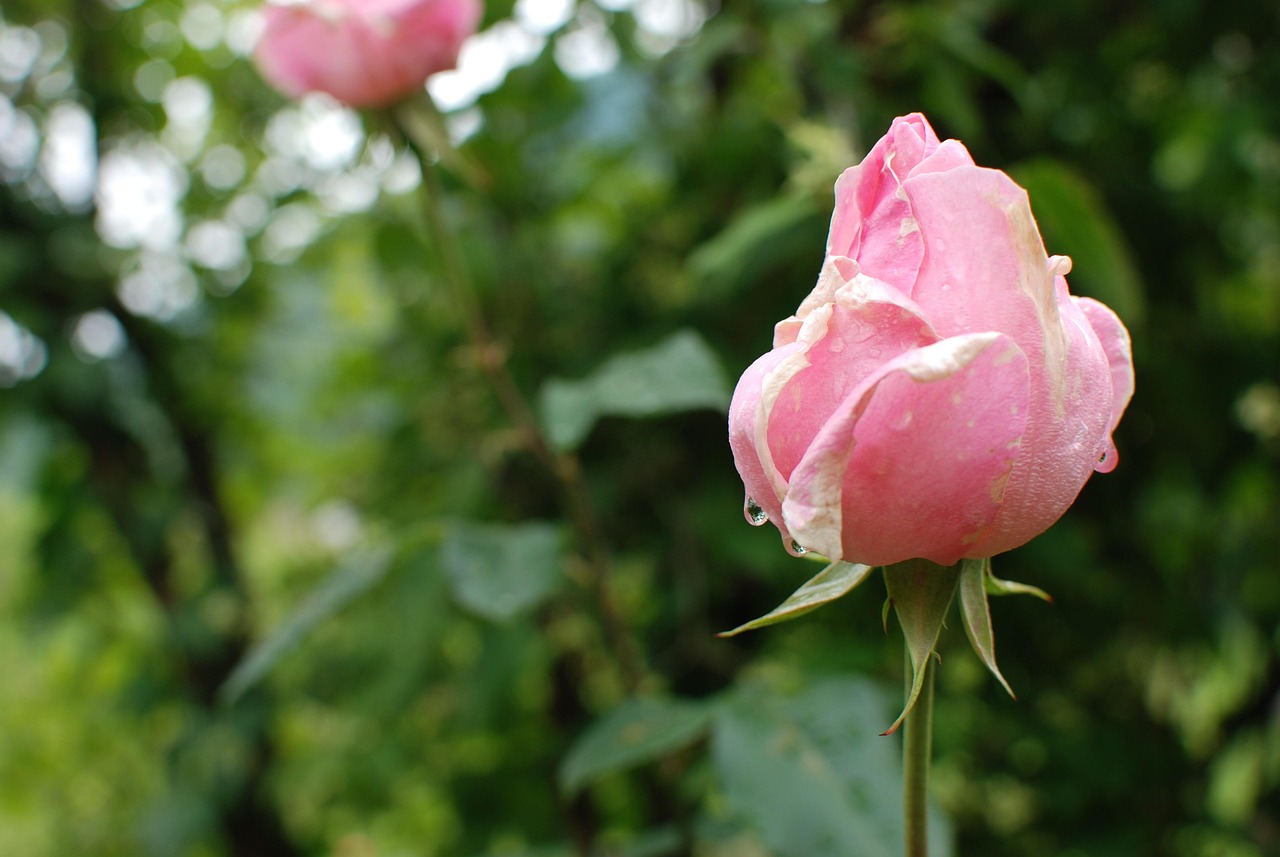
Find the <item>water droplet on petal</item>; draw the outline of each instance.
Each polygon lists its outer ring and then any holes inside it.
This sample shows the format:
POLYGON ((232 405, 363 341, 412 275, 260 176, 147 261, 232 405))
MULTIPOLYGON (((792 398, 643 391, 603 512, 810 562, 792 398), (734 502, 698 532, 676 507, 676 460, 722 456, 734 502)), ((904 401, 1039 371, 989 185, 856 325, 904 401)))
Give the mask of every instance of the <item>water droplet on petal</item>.
POLYGON ((769 522, 768 514, 749 496, 745 499, 744 512, 747 521, 753 526, 761 526, 769 522))
POLYGON ((1108 473, 1115 469, 1118 463, 1118 454, 1115 446, 1113 442, 1108 442, 1107 446, 1101 454, 1094 466, 1094 471, 1102 473, 1108 473))
POLYGON ((790 545, 790 553, 796 556, 802 556, 808 553, 808 549, 802 546, 796 540, 791 540, 790 545))

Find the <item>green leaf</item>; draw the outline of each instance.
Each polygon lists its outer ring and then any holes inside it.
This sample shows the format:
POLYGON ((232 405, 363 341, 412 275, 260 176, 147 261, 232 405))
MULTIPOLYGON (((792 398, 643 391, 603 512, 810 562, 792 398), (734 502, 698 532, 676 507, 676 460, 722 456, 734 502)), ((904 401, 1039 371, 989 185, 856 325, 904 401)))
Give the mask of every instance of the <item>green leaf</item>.
POLYGON ((987 597, 986 578, 990 571, 990 559, 965 560, 961 562, 959 589, 959 598, 964 628, 973 648, 980 658, 1009 694, 1016 700, 1016 696, 997 666, 994 649, 994 636, 987 597))
POLYGON ((718 635, 723 638, 731 637, 743 632, 795 619, 846 595, 868 577, 874 567, 836 560, 800 587, 779 606, 765 615, 718 635))
POLYGON ((959 578, 959 566, 943 567, 929 561, 916 559, 903 562, 883 569, 887 588, 904 634, 913 672, 913 681, 904 709, 897 719, 883 734, 891 734, 898 728, 917 700, 924 681, 924 665, 933 652, 948 610, 954 598, 959 578))
MULTIPOLYGON (((730 807, 748 824, 758 830, 770 853, 781 857, 895 857, 903 853, 902 775, 898 742, 879 737, 874 731, 892 714, 888 694, 863 679, 834 678, 820 681, 795 694, 784 697, 759 683, 743 687, 717 714, 712 741, 713 760, 730 807)), ((930 857, 944 857, 952 852, 945 819, 931 818, 930 857)))
POLYGON ((556 448, 564 450, 575 448, 585 439, 598 419, 605 416, 643 417, 697 409, 727 409, 731 391, 717 357, 696 332, 682 329, 651 348, 611 358, 590 375, 580 380, 550 379, 541 388, 539 400, 539 416, 548 438, 556 448))
MULTIPOLYGON (((1015 58, 986 39, 979 29, 966 16, 957 14, 940 15, 921 8, 914 17, 917 25, 936 40, 937 45, 961 62, 999 84, 1017 101, 1022 102, 1027 91, 1028 75, 1015 58)), ((965 86, 965 90, 972 91, 972 87, 965 86)))
POLYGON ((219 696, 224 704, 233 703, 267 674, 281 658, 297 647, 314 627, 372 588, 383 579, 391 564, 392 551, 382 548, 359 552, 341 564, 313 590, 295 611, 271 634, 250 648, 219 690, 219 696))
POLYGON ((1038 587, 1013 581, 1004 580, 994 576, 988 563, 984 586, 988 595, 1000 596, 1015 595, 1029 595, 1040 599, 1048 603, 1053 603, 1053 597, 1038 587))
POLYGON ((1123 232, 1106 207, 1100 195, 1087 180, 1064 164, 1051 159, 1036 159, 1011 168, 1010 173, 1029 193, 1034 214, 1050 253, 1072 256, 1073 268, 1069 278, 1076 293, 1090 295, 1107 304, 1130 325, 1140 323, 1145 314, 1145 301, 1138 269, 1123 232))
POLYGON ((700 282, 700 288, 706 299, 723 299, 744 290, 749 284, 810 247, 822 248, 814 243, 814 235, 824 233, 823 223, 829 216, 829 190, 820 197, 805 195, 787 195, 773 198, 745 209, 714 237, 694 250, 688 261, 689 272, 700 282))
POLYGON ((529 523, 517 525, 492 525, 458 522, 451 526, 441 547, 441 560, 455 599, 463 607, 484 618, 497 622, 504 622, 535 607, 554 591, 563 579, 559 531, 555 526, 545 523, 529 523))
MULTIPOLYGON (((615 836, 610 836, 608 851, 598 851, 592 853, 607 854, 611 857, 674 857, 688 853, 683 833, 674 826, 669 825, 637 834, 627 841, 617 842, 615 836)), ((482 857, 574 857, 581 854, 581 850, 569 845, 547 845, 539 847, 528 846, 514 851, 507 842, 493 850, 486 852, 482 857)))
POLYGON ((559 772, 559 782, 562 793, 569 795, 603 776, 658 759, 701 738, 706 733, 712 714, 712 707, 701 703, 652 697, 643 697, 627 701, 591 726, 575 743, 565 758, 559 772))
POLYGON ((475 857, 575 857, 579 852, 570 845, 566 844, 552 844, 539 846, 525 846, 515 849, 508 847, 501 847, 497 850, 486 851, 475 857))
POLYGON ((685 837, 677 827, 669 825, 643 832, 630 841, 619 846, 620 857, 675 857, 688 853, 685 837))
MULTIPOLYGON (((618 857, 674 857, 688 852, 681 831, 672 824, 638 833, 627 841, 617 842, 611 836, 608 854, 618 857)), ((567 843, 538 846, 526 846, 514 851, 507 842, 497 848, 476 857, 573 857, 581 852, 567 843)))

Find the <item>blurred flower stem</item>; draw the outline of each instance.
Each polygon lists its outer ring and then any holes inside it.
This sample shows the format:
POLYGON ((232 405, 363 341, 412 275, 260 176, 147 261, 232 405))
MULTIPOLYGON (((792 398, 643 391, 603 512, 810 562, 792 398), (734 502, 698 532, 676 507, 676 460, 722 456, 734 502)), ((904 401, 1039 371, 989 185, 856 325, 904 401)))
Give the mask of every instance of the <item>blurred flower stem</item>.
POLYGON ((483 171, 452 149, 440 115, 426 93, 420 99, 407 100, 393 114, 393 124, 420 164, 422 208, 430 238, 434 241, 443 267, 444 279, 465 321, 468 339, 478 358, 479 364, 506 415, 522 433, 529 448, 541 460, 558 482, 567 514, 585 556, 587 570, 586 589, 593 600, 609 644, 618 663, 624 687, 631 696, 644 686, 647 673, 635 637, 608 587, 611 562, 575 453, 558 451, 549 443, 532 409, 509 371, 506 349, 495 340, 484 317, 456 235, 445 221, 442 190, 436 164, 467 165, 462 177, 481 187, 489 182, 483 171))
MULTIPOLYGON (((924 664, 925 677, 919 696, 906 717, 904 728, 904 832, 906 857, 927 857, 928 849, 927 817, 929 772, 931 756, 935 666, 931 655, 924 664)), ((908 652, 905 657, 906 686, 910 689, 913 678, 912 663, 908 652)))

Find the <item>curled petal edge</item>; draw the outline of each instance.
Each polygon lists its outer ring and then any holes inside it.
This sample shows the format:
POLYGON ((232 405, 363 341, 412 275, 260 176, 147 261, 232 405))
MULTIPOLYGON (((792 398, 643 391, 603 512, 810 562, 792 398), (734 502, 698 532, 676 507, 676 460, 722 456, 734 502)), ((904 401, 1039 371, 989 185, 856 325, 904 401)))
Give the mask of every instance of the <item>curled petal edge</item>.
POLYGON ((1109 363, 1112 388, 1112 408, 1107 427, 1107 447, 1104 455, 1095 467, 1098 472, 1109 472, 1117 466, 1119 457, 1111 434, 1116 428, 1134 393, 1135 381, 1131 341, 1128 331, 1115 312, 1099 301, 1086 297, 1072 297, 1073 301, 1080 309, 1098 337, 1109 363))
POLYGON ((881 566, 918 556, 943 565, 953 564, 977 546, 985 529, 995 520, 1026 424, 1030 381, 1026 356, 1011 338, 994 331, 955 337, 910 351, 890 361, 853 391, 821 431, 792 475, 782 508, 792 534, 802 545, 829 557, 881 566), (929 531, 895 532, 894 521, 920 522, 929 531), (951 493, 939 488, 954 484, 951 493))

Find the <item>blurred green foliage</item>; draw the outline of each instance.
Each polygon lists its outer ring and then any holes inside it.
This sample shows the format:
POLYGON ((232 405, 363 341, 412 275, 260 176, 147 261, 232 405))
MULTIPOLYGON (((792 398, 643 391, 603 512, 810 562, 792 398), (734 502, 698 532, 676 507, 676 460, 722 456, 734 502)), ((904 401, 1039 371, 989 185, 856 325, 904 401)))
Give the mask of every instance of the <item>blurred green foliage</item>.
POLYGON ((478 349, 420 220, 416 166, 386 117, 352 115, 319 98, 289 105, 265 88, 244 56, 253 34, 252 4, 230 0, 6 0, 0 22, 0 759, 0 854, 57 855, 791 855, 896 853, 896 744, 881 737, 901 678, 901 638, 881 631, 878 581, 798 622, 722 641, 713 635, 767 612, 817 570, 741 519, 742 494, 723 435, 726 388, 812 286, 821 258, 833 180, 900 114, 916 110, 1028 186, 1050 252, 1074 256, 1073 289, 1111 302, 1133 331, 1139 390, 1117 436, 1121 459, 1049 533, 995 562, 996 574, 1044 587, 1056 603, 1004 598, 992 607, 1000 666, 1021 699, 1010 702, 952 624, 941 640, 935 774, 940 855, 1259 857, 1280 852, 1280 107, 1280 27, 1268 3, 826 0, 581 0, 545 34, 529 24, 532 5, 489 2, 484 27, 525 40, 503 81, 447 117, 464 160, 444 160, 443 215, 457 235, 494 348, 478 349), (496 360, 555 444, 541 452, 492 384, 496 360))

